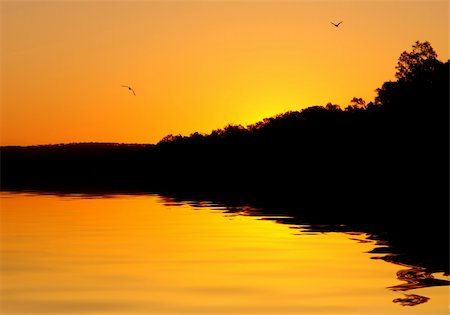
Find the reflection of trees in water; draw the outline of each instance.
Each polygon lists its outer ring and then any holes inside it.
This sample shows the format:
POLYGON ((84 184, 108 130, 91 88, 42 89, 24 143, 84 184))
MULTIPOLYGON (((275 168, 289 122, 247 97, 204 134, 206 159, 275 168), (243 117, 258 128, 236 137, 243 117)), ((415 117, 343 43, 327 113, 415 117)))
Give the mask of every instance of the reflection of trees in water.
POLYGON ((449 285, 449 281, 445 280, 437 279, 428 271, 424 268, 420 267, 412 267, 408 269, 399 270, 397 273, 397 278, 402 281, 405 281, 406 283, 394 286, 388 287, 391 289, 397 291, 405 291, 413 289, 417 289, 426 287, 437 286, 442 286, 449 285))
MULTIPOLYGON (((389 263, 395 264, 407 268, 397 271, 397 279, 404 282, 398 285, 387 287, 394 291, 405 291, 435 286, 446 286, 450 285, 450 281, 435 278, 432 273, 437 272, 432 266, 429 268, 406 264, 410 259, 409 255, 405 254, 391 254, 397 250, 391 245, 389 241, 384 239, 375 233, 366 231, 358 231, 358 227, 353 227, 343 224, 319 224, 310 222, 306 224, 303 220, 294 216, 290 216, 286 212, 286 216, 280 216, 280 211, 273 211, 263 208, 257 208, 247 205, 227 205, 226 202, 222 205, 226 214, 238 216, 242 215, 251 216, 261 216, 260 220, 271 220, 280 224, 289 225, 290 229, 302 230, 297 235, 333 232, 339 232, 348 234, 351 240, 361 243, 373 243, 376 247, 368 253, 377 254, 386 254, 381 257, 370 257, 373 259, 381 259, 389 263)), ((398 303, 403 306, 415 306, 426 302, 431 298, 415 294, 403 294, 405 297, 393 299, 393 303, 398 303)), ((444 272, 444 276, 448 276, 448 272, 444 272)))
MULTIPOLYGON (((396 271, 397 279, 404 282, 404 283, 398 285, 387 287, 394 291, 405 291, 436 286, 446 286, 450 285, 450 281, 440 279, 436 279, 432 274, 438 271, 431 267, 417 266, 406 263, 411 259, 405 254, 393 254, 396 250, 388 241, 379 239, 379 236, 371 234, 365 234, 368 235, 366 239, 354 238, 349 238, 352 240, 363 243, 370 242, 375 242, 376 247, 368 253, 383 254, 387 254, 381 257, 374 256, 370 259, 380 259, 393 264, 407 268, 396 271)), ((398 303, 404 306, 413 306, 427 302, 430 298, 414 294, 404 294, 405 298, 398 298, 393 300, 394 303, 398 303)), ((350 235, 356 235, 361 234, 360 232, 345 232, 350 235)), ((448 272, 443 272, 444 276, 448 276, 448 272)))
MULTIPOLYGON (((318 233, 339 232, 349 235, 349 239, 361 243, 373 243, 376 247, 367 253, 372 254, 385 254, 382 256, 375 256, 370 259, 380 259, 393 264, 405 267, 397 272, 397 279, 405 283, 388 287, 388 289, 395 291, 406 291, 435 286, 446 286, 450 285, 450 281, 434 278, 433 273, 440 271, 432 266, 429 267, 413 266, 410 255, 405 253, 399 254, 392 254, 398 251, 388 240, 379 235, 370 227, 366 227, 367 231, 360 227, 334 223, 322 224, 307 222, 300 218, 292 215, 292 213, 282 213, 271 208, 257 207, 247 204, 214 201, 196 201, 195 198, 188 201, 179 197, 165 197, 172 202, 186 202, 194 208, 201 208, 206 206, 215 207, 223 211, 225 216, 250 216, 259 217, 258 220, 269 220, 281 224, 288 225, 290 229, 301 230, 294 235, 316 234, 318 233)), ((404 297, 394 299, 393 302, 405 306, 413 306, 425 303, 431 298, 415 294, 403 294, 404 297)), ((444 276, 448 276, 448 272, 444 272, 444 276)))
MULTIPOLYGON (((421 267, 409 266, 411 268, 399 270, 397 273, 397 278, 405 283, 389 287, 389 289, 396 291, 405 291, 422 288, 434 286, 442 286, 449 285, 449 281, 445 280, 437 279, 425 268, 421 267)), ((405 298, 398 298, 393 300, 394 303, 398 303, 404 306, 413 306, 427 302, 429 299, 428 297, 422 296, 415 294, 404 294, 405 298)), ((383 258, 386 261, 395 263, 401 265, 406 266, 389 260, 389 255, 383 258)))
POLYGON ((404 294, 405 297, 403 298, 398 298, 393 300, 394 303, 398 303, 402 305, 403 306, 413 306, 427 302, 429 299, 430 298, 414 294, 404 294))

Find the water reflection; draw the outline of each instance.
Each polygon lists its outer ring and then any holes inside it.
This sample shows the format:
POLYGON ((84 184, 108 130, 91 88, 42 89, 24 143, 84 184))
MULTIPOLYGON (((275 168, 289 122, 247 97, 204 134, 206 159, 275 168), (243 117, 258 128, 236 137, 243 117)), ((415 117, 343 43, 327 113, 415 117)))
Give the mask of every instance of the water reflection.
MULTIPOLYGON (((258 220, 269 220, 281 224, 289 225, 289 228, 302 230, 294 235, 305 235, 309 234, 313 235, 317 233, 342 232, 350 236, 349 239, 361 243, 371 243, 377 246, 367 253, 376 254, 386 254, 382 256, 371 256, 370 259, 380 259, 389 263, 401 266, 407 268, 399 270, 396 274, 398 280, 403 282, 400 284, 387 287, 394 291, 406 291, 423 288, 438 286, 450 286, 450 281, 448 280, 449 270, 442 272, 441 276, 447 279, 438 279, 433 275, 439 273, 434 266, 426 267, 409 265, 401 261, 410 261, 409 254, 413 255, 416 253, 409 253, 395 254, 395 249, 390 244, 388 239, 382 239, 382 235, 371 234, 371 232, 357 231, 353 231, 354 225, 338 224, 334 223, 322 224, 316 223, 303 224, 302 219, 294 216, 280 216, 280 211, 267 210, 262 207, 257 208, 250 205, 239 205, 239 203, 232 205, 228 205, 225 203, 206 201, 183 201, 183 199, 178 197, 170 197, 166 196, 165 198, 173 202, 181 204, 185 202, 195 208, 210 207, 220 207, 225 212, 227 216, 249 216, 258 217, 258 220), (359 238, 353 236, 360 236, 359 238)), ((404 298, 397 298, 392 301, 403 306, 415 306, 426 302, 431 298, 415 294, 404 294, 404 298)), ((365 227, 370 231, 373 230, 369 227, 365 227)))
POLYGON ((414 294, 404 294, 405 297, 403 298, 398 298, 393 300, 394 303, 398 303, 402 305, 403 306, 415 306, 426 302, 430 299, 427 297, 426 297, 414 294))
POLYGON ((389 242, 379 236, 341 224, 311 224, 279 210, 269 210, 243 203, 228 203, 211 200, 182 199, 171 196, 144 195, 62 195, 64 197, 2 194, 2 286, 3 314, 71 313, 78 314, 225 314, 230 315, 253 314, 395 314, 400 305, 409 306, 420 305, 413 314, 447 314, 446 292, 437 291, 440 286, 448 284, 448 277, 423 267, 399 263, 399 256, 393 255, 389 242), (415 268, 416 273, 399 270, 415 268))
POLYGON ((405 281, 406 283, 394 286, 388 287, 391 289, 397 291, 404 291, 434 286, 444 286, 449 285, 449 281, 435 278, 432 273, 421 267, 407 266, 410 268, 397 271, 397 278, 402 281, 405 281))

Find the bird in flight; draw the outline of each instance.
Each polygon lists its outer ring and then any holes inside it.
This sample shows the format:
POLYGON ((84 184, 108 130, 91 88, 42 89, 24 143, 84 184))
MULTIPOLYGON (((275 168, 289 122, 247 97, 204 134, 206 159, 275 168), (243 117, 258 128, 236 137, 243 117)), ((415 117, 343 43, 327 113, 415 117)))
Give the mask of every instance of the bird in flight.
POLYGON ((344 21, 340 21, 340 22, 336 24, 332 22, 330 23, 332 24, 336 27, 337 27, 344 21))
POLYGON ((128 90, 132 91, 133 95, 135 96, 136 95, 132 87, 124 85, 121 86, 124 87, 128 88, 128 90))

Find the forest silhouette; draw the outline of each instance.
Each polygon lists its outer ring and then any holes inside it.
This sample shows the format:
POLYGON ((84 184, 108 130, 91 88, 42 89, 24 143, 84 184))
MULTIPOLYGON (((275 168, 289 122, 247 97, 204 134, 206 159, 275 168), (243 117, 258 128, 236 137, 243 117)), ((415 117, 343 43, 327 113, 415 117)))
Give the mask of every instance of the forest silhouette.
POLYGON ((428 41, 413 43, 412 50, 401 53, 396 68, 396 81, 388 81, 376 90, 377 97, 369 103, 355 96, 345 108, 331 103, 283 113, 245 127, 231 124, 207 134, 195 132, 188 136, 168 135, 156 144, 142 145, 107 143, 80 143, 21 147, 11 146, 1 148, 1 190, 99 191, 142 191, 165 194, 181 198, 198 198, 247 202, 268 209, 282 208, 303 222, 326 224, 337 227, 342 224, 387 237, 399 252, 419 252, 407 258, 413 263, 448 272, 449 178, 449 62, 441 62, 428 41))

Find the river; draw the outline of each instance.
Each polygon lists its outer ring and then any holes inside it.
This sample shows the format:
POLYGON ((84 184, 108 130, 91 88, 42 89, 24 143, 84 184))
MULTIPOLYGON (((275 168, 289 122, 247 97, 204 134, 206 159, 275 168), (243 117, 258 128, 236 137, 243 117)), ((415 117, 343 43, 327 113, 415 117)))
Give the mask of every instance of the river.
MULTIPOLYGON (((390 252, 373 250, 383 245, 364 233, 311 231, 307 224, 281 224, 283 218, 260 214, 249 206, 233 207, 209 202, 179 201, 164 196, 148 194, 134 195, 62 195, 1 192, 1 315, 67 314, 188 315, 209 314, 237 315, 310 314, 344 315, 359 314, 434 314, 449 314, 449 285, 412 286, 407 275, 422 273, 419 267, 389 262, 381 258, 390 252)), ((440 272, 425 276, 443 282, 450 278, 440 272)))

